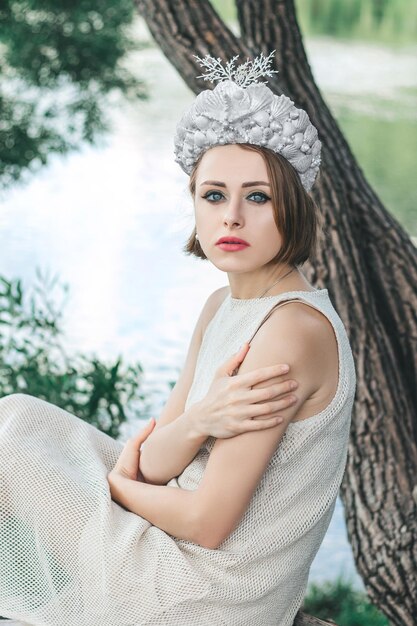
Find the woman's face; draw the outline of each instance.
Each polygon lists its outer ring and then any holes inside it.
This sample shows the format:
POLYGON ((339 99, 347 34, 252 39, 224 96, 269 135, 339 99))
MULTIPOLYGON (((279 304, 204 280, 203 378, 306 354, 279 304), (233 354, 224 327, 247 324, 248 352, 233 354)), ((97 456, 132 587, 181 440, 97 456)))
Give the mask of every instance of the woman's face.
POLYGON ((220 270, 228 272, 248 272, 256 270, 270 262, 277 254, 282 244, 282 238, 275 223, 273 209, 270 198, 270 188, 266 165, 261 155, 253 151, 243 149, 237 144, 212 147, 204 154, 198 167, 196 178, 196 188, 194 201, 196 226, 199 242, 207 258, 220 270), (240 239, 247 243, 239 245, 226 242, 231 238, 240 239), (225 243, 218 242, 223 238, 227 239, 225 243))

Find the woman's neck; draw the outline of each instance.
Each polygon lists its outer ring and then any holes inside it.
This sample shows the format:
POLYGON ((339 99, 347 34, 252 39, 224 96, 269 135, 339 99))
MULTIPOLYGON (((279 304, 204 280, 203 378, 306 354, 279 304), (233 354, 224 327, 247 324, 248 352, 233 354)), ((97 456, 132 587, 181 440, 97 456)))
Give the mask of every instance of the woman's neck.
POLYGON ((292 290, 315 290, 303 275, 297 266, 285 264, 283 265, 270 267, 262 272, 240 273, 228 273, 230 287, 231 293, 231 297, 237 299, 253 299, 265 295, 265 297, 275 295, 292 290))

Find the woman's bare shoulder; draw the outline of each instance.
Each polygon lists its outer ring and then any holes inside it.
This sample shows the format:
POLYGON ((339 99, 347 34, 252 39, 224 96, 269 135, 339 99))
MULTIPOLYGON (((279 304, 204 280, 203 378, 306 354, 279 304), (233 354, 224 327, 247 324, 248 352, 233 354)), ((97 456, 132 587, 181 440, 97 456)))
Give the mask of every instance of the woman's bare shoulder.
MULTIPOLYGON (((333 327, 328 318, 320 311, 300 301, 292 301, 287 305, 278 307, 271 316, 259 330, 258 343, 265 359, 270 358, 272 364, 281 360, 291 366, 289 378, 295 378, 300 386, 304 385, 309 391, 305 401, 293 421, 304 419, 324 409, 336 392, 338 381, 338 348, 337 341, 333 327)), ((266 360, 266 365, 271 364, 266 360)))
POLYGON ((336 341, 333 326, 329 319, 324 313, 314 306, 312 306, 308 303, 301 300, 288 300, 276 309, 279 311, 279 320, 281 324, 285 324, 286 328, 302 333, 302 339, 311 338, 314 343, 321 342, 336 345, 336 341))
POLYGON ((287 301, 284 306, 278 306, 271 316, 259 331, 259 335, 263 337, 264 342, 267 343, 278 335, 282 339, 286 337, 294 348, 299 347, 300 353, 305 357, 309 356, 314 360, 323 356, 324 352, 328 351, 333 352, 337 359, 337 343, 333 327, 327 316, 317 309, 301 301, 287 301))

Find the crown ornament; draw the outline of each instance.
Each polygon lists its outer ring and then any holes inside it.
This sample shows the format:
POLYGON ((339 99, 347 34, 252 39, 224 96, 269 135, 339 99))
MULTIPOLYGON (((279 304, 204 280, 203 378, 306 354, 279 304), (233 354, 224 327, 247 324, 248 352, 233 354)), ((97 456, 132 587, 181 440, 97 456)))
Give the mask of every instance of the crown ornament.
POLYGON ((262 53, 257 57, 252 60, 247 59, 247 61, 236 68, 235 63, 240 55, 236 55, 223 66, 220 58, 215 58, 208 54, 204 58, 194 55, 200 65, 208 70, 206 73, 196 77, 213 82, 217 80, 231 80, 241 87, 246 87, 250 84, 258 82, 257 78, 265 76, 271 77, 275 73, 279 72, 270 68, 275 50, 266 57, 262 53))
POLYGON ((191 106, 185 113, 177 125, 174 141, 175 159, 186 173, 190 174, 201 153, 217 145, 247 143, 262 146, 270 149, 286 158, 296 170, 306 191, 310 191, 316 178, 321 160, 321 145, 316 128, 312 125, 306 112, 296 107, 291 99, 284 95, 276 96, 261 78, 270 77, 279 71, 271 69, 271 65, 275 51, 266 56, 262 54, 237 66, 238 54, 223 65, 221 59, 207 55, 203 58, 193 55, 207 72, 198 77, 218 84, 212 89, 207 89, 198 94, 191 106))

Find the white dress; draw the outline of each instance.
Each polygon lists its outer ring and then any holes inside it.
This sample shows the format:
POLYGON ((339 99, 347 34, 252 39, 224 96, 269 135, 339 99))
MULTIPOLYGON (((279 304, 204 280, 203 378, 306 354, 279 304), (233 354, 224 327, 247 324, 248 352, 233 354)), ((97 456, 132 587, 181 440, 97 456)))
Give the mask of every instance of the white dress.
MULTIPOLYGON (((172 536, 111 501, 106 476, 118 458, 122 445, 57 406, 24 394, 14 394, 0 399, 0 615, 43 626, 290 626, 302 604, 310 567, 329 525, 345 468, 352 407, 356 384, 354 361, 343 323, 331 303, 326 288, 312 292, 294 291, 260 299, 240 300, 227 296, 206 329, 198 358, 194 380, 187 399, 187 407, 202 398, 210 386, 215 370, 246 341, 250 340, 271 310, 284 301, 298 299, 320 310, 333 324, 339 351, 339 379, 336 393, 326 408, 310 418, 290 424, 266 470, 239 525, 216 551, 172 536)), ((197 489, 215 439, 210 436, 181 475, 169 481, 168 486, 197 489)))

